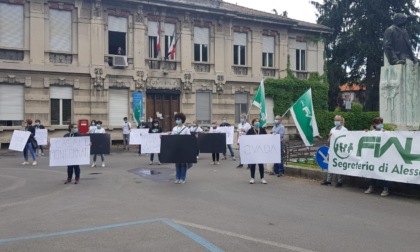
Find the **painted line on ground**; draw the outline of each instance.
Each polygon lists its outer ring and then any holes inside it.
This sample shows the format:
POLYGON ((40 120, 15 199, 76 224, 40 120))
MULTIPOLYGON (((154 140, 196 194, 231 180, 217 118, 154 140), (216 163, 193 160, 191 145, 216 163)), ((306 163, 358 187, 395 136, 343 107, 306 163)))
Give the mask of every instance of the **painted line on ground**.
POLYGON ((223 235, 229 236, 242 239, 244 240, 251 241, 280 248, 289 250, 297 252, 316 252, 314 251, 282 243, 269 241, 251 237, 231 232, 213 228, 205 226, 178 220, 171 220, 174 222, 183 226, 191 227, 216 233, 223 235))

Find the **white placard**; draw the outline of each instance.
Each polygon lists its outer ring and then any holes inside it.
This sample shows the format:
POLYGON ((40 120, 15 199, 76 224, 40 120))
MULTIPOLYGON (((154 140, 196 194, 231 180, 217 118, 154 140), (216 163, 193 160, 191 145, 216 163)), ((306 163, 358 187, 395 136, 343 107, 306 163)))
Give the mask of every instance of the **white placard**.
POLYGON ((30 136, 31 132, 28 131, 14 130, 9 147, 9 150, 13 150, 22 152, 30 136))
POLYGON ((50 166, 57 166, 80 165, 85 165, 90 163, 90 137, 65 137, 63 138, 51 138, 50 141, 50 166))
POLYGON ((39 146, 40 145, 47 145, 48 143, 48 133, 47 129, 35 129, 35 138, 39 146))
POLYGON ((161 141, 161 135, 159 134, 154 133, 150 134, 143 134, 142 136, 141 153, 160 153, 161 141))
POLYGON ((225 133, 226 135, 226 144, 233 144, 234 138, 234 126, 230 126, 228 127, 218 127, 219 130, 220 128, 221 133, 225 133))
POLYGON ((130 142, 129 140, 130 145, 140 145, 142 144, 142 140, 141 136, 149 133, 149 129, 145 128, 142 129, 131 129, 130 136, 130 142))
POLYGON ((241 164, 256 164, 277 163, 281 163, 281 154, 280 135, 273 135, 247 135, 241 136, 240 150, 241 160, 241 164))

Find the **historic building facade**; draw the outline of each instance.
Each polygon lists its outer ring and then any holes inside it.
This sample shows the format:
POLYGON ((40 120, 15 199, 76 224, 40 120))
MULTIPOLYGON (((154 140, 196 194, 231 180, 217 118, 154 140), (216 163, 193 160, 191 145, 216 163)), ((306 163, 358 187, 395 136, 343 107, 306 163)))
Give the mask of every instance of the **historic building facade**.
POLYGON ((143 114, 146 119, 159 118, 166 131, 172 127, 174 113, 180 111, 186 114, 188 123, 196 119, 204 124, 226 116, 230 122, 238 122, 240 113, 247 113, 255 91, 261 79, 268 77, 285 77, 289 56, 291 68, 299 78, 306 78, 310 72, 323 73, 323 58, 324 46, 322 42, 311 39, 329 31, 328 28, 246 8, 216 0, 161 0, 157 1, 127 0, 0 0, 0 143, 9 143, 13 129, 20 129, 25 118, 38 119, 49 129, 52 135, 63 135, 68 123, 84 119, 101 120, 114 139, 121 138, 122 117, 133 118, 133 98, 140 93, 143 100, 143 114))

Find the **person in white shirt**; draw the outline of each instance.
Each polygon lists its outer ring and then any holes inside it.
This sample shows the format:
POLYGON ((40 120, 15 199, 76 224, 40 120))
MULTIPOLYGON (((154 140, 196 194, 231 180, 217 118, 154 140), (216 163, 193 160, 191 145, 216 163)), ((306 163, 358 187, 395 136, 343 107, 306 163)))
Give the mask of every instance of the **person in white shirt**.
MULTIPOLYGON (((92 133, 97 134, 104 134, 106 133, 104 128, 100 127, 102 126, 102 122, 100 121, 95 122, 97 123, 96 127, 95 132, 92 133)), ((91 167, 96 167, 96 164, 97 154, 93 154, 93 163, 91 167)), ((104 154, 99 154, 101 155, 102 167, 105 167, 104 158, 104 154)))
MULTIPOLYGON (((209 133, 222 133, 222 132, 217 125, 217 121, 213 121, 212 125, 209 131, 209 133)), ((213 162, 210 164, 214 165, 218 165, 220 164, 219 161, 220 153, 212 153, 212 158, 213 162)))
MULTIPOLYGON (((240 148, 239 141, 240 137, 247 134, 247 132, 251 129, 251 125, 246 121, 247 116, 246 114, 242 114, 240 118, 240 123, 239 123, 237 128, 238 134, 238 138, 237 142, 238 144, 238 148, 240 148)), ((235 168, 242 168, 243 166, 241 163, 240 157, 239 159, 239 165, 235 168)))
MULTIPOLYGON (((343 117, 339 115, 336 115, 334 118, 334 125, 335 125, 330 131, 328 140, 330 140, 331 136, 334 132, 341 131, 348 131, 347 128, 344 127, 345 121, 343 117)), ((328 172, 327 175, 327 179, 322 182, 321 185, 331 185, 334 174, 328 172)), ((337 177, 336 187, 342 187, 342 182, 343 178, 342 175, 336 175, 337 177)))
MULTIPOLYGON (((190 129, 189 127, 191 133, 202 133, 203 131, 203 129, 199 126, 198 121, 193 121, 193 123, 190 127, 190 129)), ((198 148, 197 153, 197 159, 199 158, 199 154, 200 152, 198 148)))
POLYGON ((89 128, 89 133, 95 133, 96 128, 97 128, 96 124, 96 120, 92 120, 91 122, 91 126, 89 128))
POLYGON ((124 122, 122 126, 123 136, 123 140, 124 150, 130 151, 129 150, 129 141, 131 129, 131 123, 129 122, 127 117, 125 117, 123 118, 124 122))
MULTIPOLYGON (((177 126, 174 127, 171 133, 173 135, 191 135, 189 128, 184 125, 186 118, 186 116, 182 113, 177 113, 175 116, 175 121, 177 126)), ((188 165, 187 163, 177 163, 175 164, 176 170, 176 177, 175 184, 184 184, 186 180, 187 171, 188 165)))

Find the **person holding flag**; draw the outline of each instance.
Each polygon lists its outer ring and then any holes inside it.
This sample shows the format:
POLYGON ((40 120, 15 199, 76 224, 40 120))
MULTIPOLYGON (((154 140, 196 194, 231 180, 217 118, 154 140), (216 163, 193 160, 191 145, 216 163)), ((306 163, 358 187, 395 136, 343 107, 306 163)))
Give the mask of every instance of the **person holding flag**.
POLYGON ((266 126, 267 112, 266 110, 265 95, 264 81, 263 79, 260 83, 260 85, 254 98, 252 104, 260 109, 260 116, 259 121, 260 119, 260 127, 262 128, 266 126))

